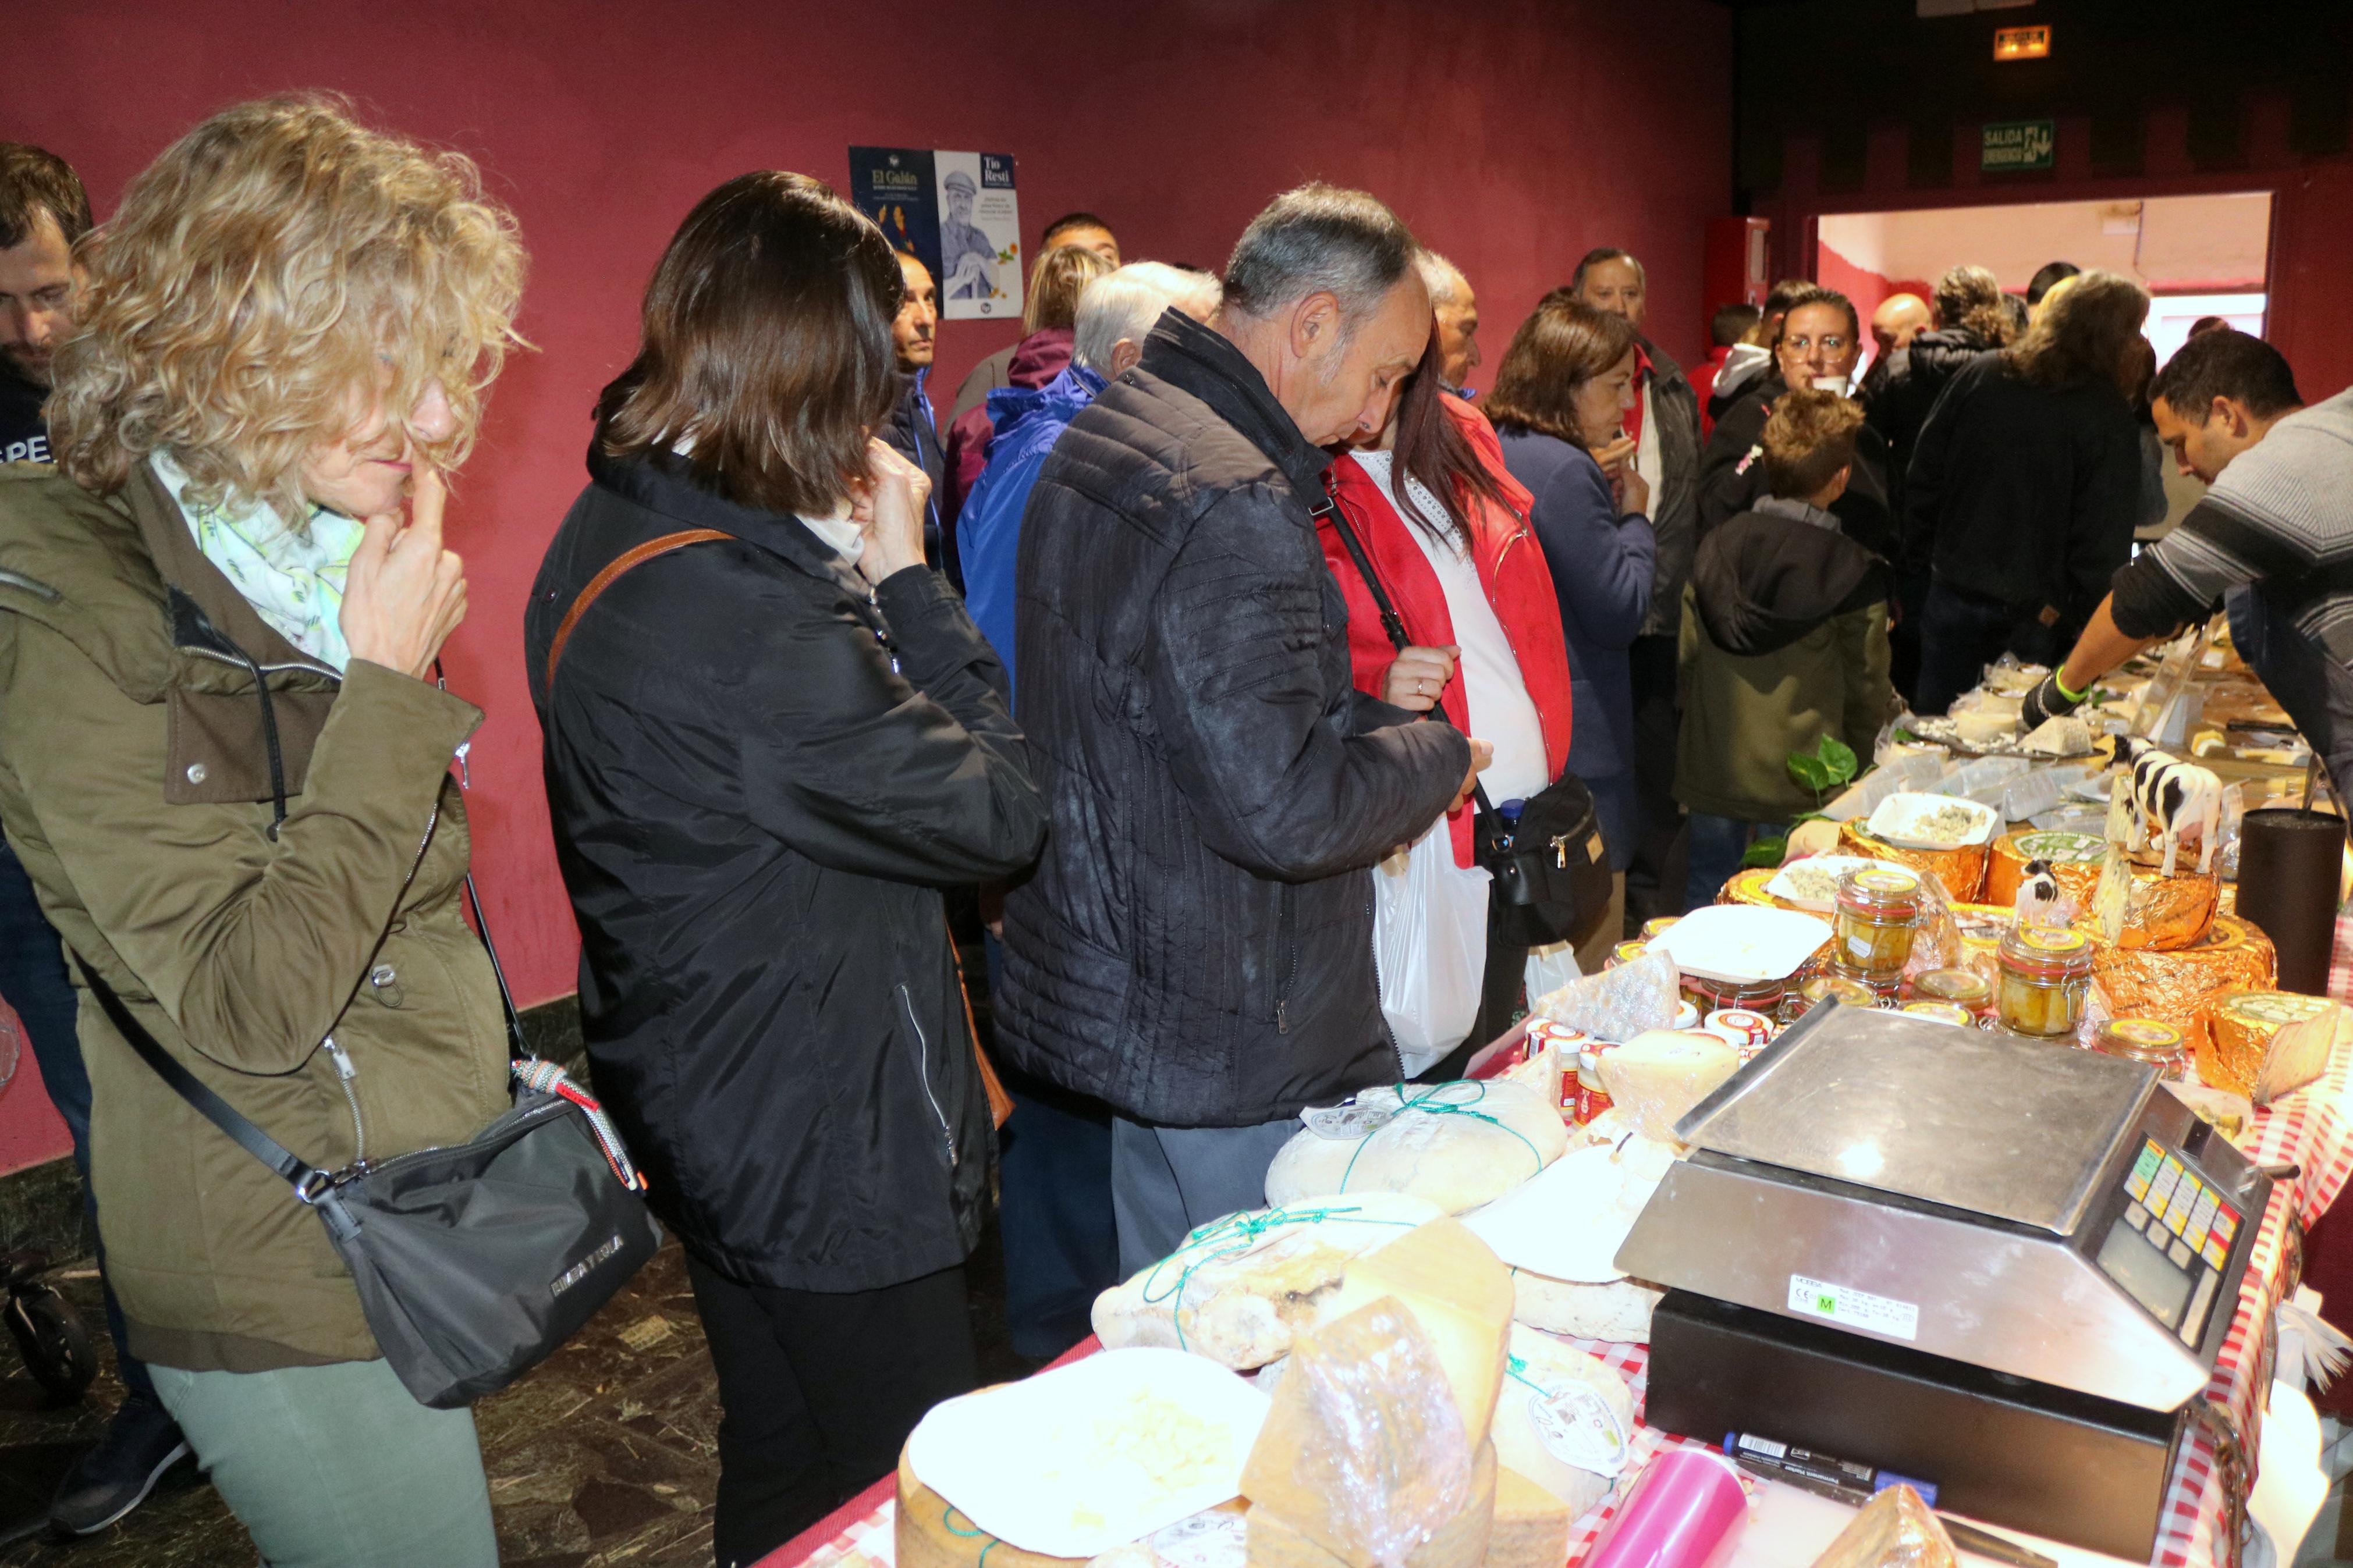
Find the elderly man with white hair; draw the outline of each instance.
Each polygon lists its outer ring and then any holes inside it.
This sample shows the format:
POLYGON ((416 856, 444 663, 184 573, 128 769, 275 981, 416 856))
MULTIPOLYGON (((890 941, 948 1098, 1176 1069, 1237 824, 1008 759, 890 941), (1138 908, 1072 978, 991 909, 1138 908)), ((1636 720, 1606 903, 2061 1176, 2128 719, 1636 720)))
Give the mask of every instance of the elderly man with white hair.
MULTIPOLYGON (((1051 1359, 1087 1335, 1092 1301, 1121 1278, 1112 1194, 1112 1112, 1099 1100, 1007 1066, 1004 1076, 1018 1110, 1000 1135, 1000 1224, 1006 1261, 1008 1335, 1016 1352, 1032 1360, 1051 1359)), ((985 468, 956 522, 970 613, 1003 661, 1009 687, 1016 681, 1015 571, 1023 511, 1039 470, 1062 431, 1104 386, 1137 363, 1154 325, 1171 309, 1205 322, 1219 306, 1220 289, 1212 276, 1147 260, 1124 266, 1087 284, 1077 307, 1071 364, 1042 388, 1002 387, 987 395, 995 431, 985 468)))
POLYGON ((1076 311, 1072 363, 1042 388, 1002 387, 989 393, 987 405, 995 430, 983 471, 955 523, 968 604, 974 620, 1003 660, 1008 682, 1018 693, 1014 630, 1015 569, 1022 512, 1040 467, 1065 426, 1109 383, 1137 363, 1153 325, 1171 308, 1202 322, 1216 311, 1221 294, 1214 277, 1156 262, 1129 263, 1087 284, 1076 311))
POLYGON ((1475 335, 1480 323, 1476 295, 1464 274, 1448 258, 1426 248, 1417 256, 1417 267, 1430 298, 1440 357, 1440 376, 1446 390, 1464 398, 1473 395, 1467 386, 1468 377, 1483 361, 1475 335))

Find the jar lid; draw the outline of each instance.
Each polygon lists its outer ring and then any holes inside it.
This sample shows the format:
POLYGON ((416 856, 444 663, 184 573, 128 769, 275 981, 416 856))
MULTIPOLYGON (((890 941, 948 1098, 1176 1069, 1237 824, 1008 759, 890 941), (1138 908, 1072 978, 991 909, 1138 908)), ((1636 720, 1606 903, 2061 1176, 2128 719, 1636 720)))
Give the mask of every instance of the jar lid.
POLYGON ((1921 892, 1920 876, 1915 871, 1895 867, 1868 866, 1848 871, 1840 879, 1838 902, 1841 908, 1854 908, 1860 911, 1907 915, 1916 911, 1921 892))
POLYGON ((1990 999, 1991 986, 1984 977, 1971 970, 1956 968, 1923 972, 1913 980, 1914 990, 1922 1000, 1956 1003, 1967 1005, 1980 1005, 1990 999))
POLYGON ((1620 963, 1629 963, 1641 956, 1647 950, 1648 942, 1639 938, 1620 942, 1612 950, 1613 958, 1620 963))
POLYGON ((2017 927, 2001 939, 1999 959, 2005 966, 2031 975, 2052 978, 2070 976, 2089 971, 2094 958, 2094 948, 2087 933, 2070 928, 2017 927))
POLYGON ((2114 1045, 2134 1053, 2165 1053, 2180 1050, 2185 1041, 2182 1030, 2157 1020, 2143 1018, 2122 1018, 2110 1021, 2101 1026, 2097 1037, 2102 1045, 2114 1045))
POLYGON ((1968 1026, 1975 1021, 1968 1009, 1951 1002, 1938 1001, 1915 1001, 1905 1005, 1899 1010, 1904 1014, 1957 1026, 1968 1026))
POLYGON ((1641 929, 1641 936, 1646 941, 1653 939, 1662 934, 1679 921, 1680 916, 1660 916, 1646 921, 1641 929))
POLYGON ((1817 1004, 1826 999, 1832 999, 1844 1005, 1864 1007, 1876 1006, 1877 998, 1871 989, 1858 982, 1837 975, 1818 975, 1804 984, 1801 993, 1808 1004, 1817 1004))

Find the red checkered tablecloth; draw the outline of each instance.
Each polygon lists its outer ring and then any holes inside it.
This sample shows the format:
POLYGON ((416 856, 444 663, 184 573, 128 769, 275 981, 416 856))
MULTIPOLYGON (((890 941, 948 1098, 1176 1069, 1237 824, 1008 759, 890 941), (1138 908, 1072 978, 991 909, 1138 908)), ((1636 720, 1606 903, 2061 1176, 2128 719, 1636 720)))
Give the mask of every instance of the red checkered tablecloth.
MULTIPOLYGON (((2205 1398, 2228 1411, 2251 1458, 2258 1445, 2262 1401, 2271 1380, 2273 1312, 2284 1282, 2289 1218, 2294 1214, 2307 1226, 2332 1205, 2353 1173, 2353 1047, 2344 1047, 2323 1079, 2259 1113, 2250 1152, 2260 1163, 2297 1166, 2296 1176, 2278 1183, 2258 1231, 2235 1316, 2205 1398)), ((2213 1445, 2206 1431, 2194 1427, 2180 1446, 2152 1568, 2206 1568, 2227 1560, 2221 1536, 2227 1508, 2213 1445)), ((893 1568, 894 1505, 892 1482, 886 1480, 764 1562, 760 1568, 893 1568)), ((1602 1360, 1629 1382, 1639 1414, 1646 1394, 1648 1346, 1571 1339, 1566 1342, 1602 1360)), ((1630 1477, 1659 1450, 1670 1447, 1706 1447, 1704 1444, 1638 1426, 1626 1475, 1630 1477)), ((1614 1500, 1587 1513, 1572 1529, 1567 1563, 1580 1563, 1614 1510, 1614 1500)), ((2331 994, 2353 998, 2353 921, 2341 922, 2331 994)))

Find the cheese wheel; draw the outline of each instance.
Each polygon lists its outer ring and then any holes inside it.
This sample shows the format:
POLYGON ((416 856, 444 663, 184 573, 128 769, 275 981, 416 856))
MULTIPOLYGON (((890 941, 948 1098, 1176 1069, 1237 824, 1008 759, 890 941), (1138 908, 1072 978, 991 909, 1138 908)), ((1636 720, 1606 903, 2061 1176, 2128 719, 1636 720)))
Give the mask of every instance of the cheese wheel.
POLYGON ((2325 998, 2292 993, 2251 991, 2228 993, 2210 1002, 2203 1012, 2206 1027, 2197 1042, 2196 1060, 2200 1080, 2208 1087, 2251 1097, 2254 1094, 2276 1040, 2289 1026, 2306 1024, 2333 1011, 2338 1005, 2325 998))
POLYGON ((1515 1321, 1534 1328, 1566 1336, 1622 1343, 1648 1343, 1652 1312, 1663 1293, 1630 1278, 1603 1284, 1588 1284, 1555 1279, 1524 1270, 1513 1270, 1515 1321))
POLYGON ((1352 1258, 1440 1215, 1436 1206, 1409 1195, 1374 1192, 1295 1209, 1246 1212, 1198 1230, 1171 1257, 1100 1295, 1092 1311, 1092 1325, 1105 1348, 1144 1345, 1187 1350, 1237 1371, 1250 1371, 1289 1352, 1294 1327, 1314 1322, 1319 1299, 1338 1288, 1352 1258))
POLYGON ((1338 1289, 1318 1307, 1318 1323, 1333 1322, 1370 1303, 1389 1298, 1403 1303, 1429 1338, 1453 1392, 1466 1434, 1474 1444, 1487 1435, 1503 1380, 1514 1304, 1511 1272, 1486 1244, 1458 1221, 1440 1218, 1356 1258, 1338 1289))
POLYGON ((1739 1069, 1739 1051, 1722 1037, 1694 1031, 1650 1031, 1599 1057, 1598 1071, 1614 1106, 1646 1137, 1662 1142, 1673 1142, 1675 1123, 1739 1069))
POLYGON ((1335 1139, 1303 1129, 1279 1151, 1268 1172, 1266 1189, 1269 1204, 1287 1207, 1341 1194, 1402 1193, 1426 1199, 1451 1215, 1477 1207, 1528 1180, 1565 1152, 1568 1137, 1556 1105, 1527 1084, 1497 1079, 1368 1090, 1356 1097, 1358 1106, 1396 1106, 1392 1119, 1361 1140, 1335 1139))
POLYGON ((1623 1464, 1634 1427, 1633 1396, 1622 1379, 1597 1358, 1525 1325, 1514 1324, 1510 1336, 1506 1382, 1494 1418, 1492 1439, 1506 1469, 1529 1479, 1567 1507, 1573 1519, 1607 1498, 1623 1464), (1574 1437, 1588 1422, 1599 1426, 1602 1438, 1589 1447, 1574 1437), (1612 1435, 1618 1445, 1614 1465, 1601 1458, 1612 1435))

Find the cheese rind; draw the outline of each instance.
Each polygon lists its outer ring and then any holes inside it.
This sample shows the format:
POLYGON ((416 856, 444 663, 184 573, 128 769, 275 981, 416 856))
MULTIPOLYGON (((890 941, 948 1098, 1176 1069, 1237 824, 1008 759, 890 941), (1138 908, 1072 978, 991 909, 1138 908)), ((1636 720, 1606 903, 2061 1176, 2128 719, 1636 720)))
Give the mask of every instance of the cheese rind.
POLYGON ((1664 1293, 1628 1278, 1605 1284, 1585 1284, 1554 1279, 1523 1270, 1514 1270, 1515 1321, 1556 1334, 1621 1343, 1649 1343, 1652 1312, 1664 1293))
POLYGON ((1511 1272, 1488 1246, 1458 1221, 1440 1218, 1356 1258, 1338 1289, 1319 1309, 1319 1322, 1331 1322, 1384 1298, 1394 1298, 1409 1310, 1428 1337, 1453 1392, 1464 1431, 1474 1445, 1486 1437, 1504 1376, 1514 1304, 1511 1272))
POLYGON ((1559 1568, 1567 1561, 1570 1529, 1584 1510, 1570 1505, 1506 1464, 1498 1470, 1493 1519, 1484 1560, 1484 1568, 1559 1568))
POLYGON ((1567 1460, 1548 1445, 1535 1417, 1535 1402, 1569 1389, 1588 1390, 1615 1422, 1617 1436, 1629 1442, 1635 1425, 1632 1398, 1626 1383, 1599 1359, 1525 1325, 1514 1324, 1509 1342, 1510 1366, 1491 1431, 1501 1464, 1540 1487, 1568 1508, 1572 1517, 1582 1514, 1610 1493, 1617 1473, 1584 1468, 1567 1460))
POLYGON ((1675 1123, 1739 1069, 1737 1048, 1719 1037, 1689 1031, 1651 1031, 1598 1058, 1601 1079, 1614 1104, 1646 1137, 1663 1142, 1673 1142, 1675 1123))
POLYGON ((1377 1104, 1385 1097, 1398 1108, 1393 1119, 1361 1140, 1333 1139, 1303 1130, 1279 1151, 1268 1172, 1266 1192, 1270 1205, 1293 1205, 1339 1194, 1392 1192, 1421 1196, 1454 1215, 1477 1207, 1531 1178, 1567 1151, 1567 1136, 1556 1102, 1522 1081, 1498 1080, 1409 1087, 1402 1097, 1394 1089, 1369 1089, 1357 1096, 1358 1105, 1377 1104))

